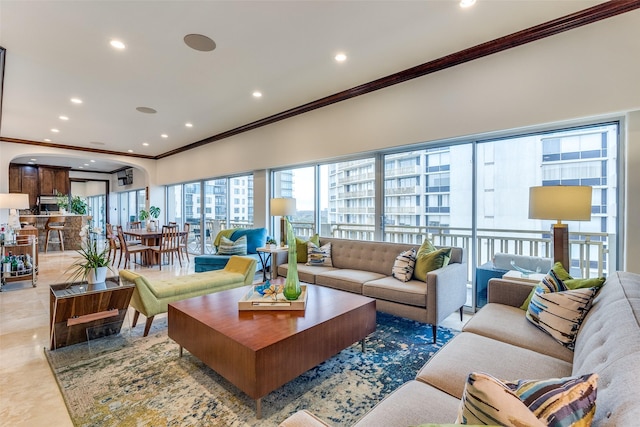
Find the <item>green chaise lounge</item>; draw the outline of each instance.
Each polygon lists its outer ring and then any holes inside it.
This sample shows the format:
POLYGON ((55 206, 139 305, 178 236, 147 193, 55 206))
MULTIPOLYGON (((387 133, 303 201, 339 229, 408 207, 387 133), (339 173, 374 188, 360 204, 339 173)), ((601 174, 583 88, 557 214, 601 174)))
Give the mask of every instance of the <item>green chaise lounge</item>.
POLYGON ((148 335, 154 316, 158 314, 168 312, 168 303, 252 284, 256 271, 256 260, 249 257, 231 256, 224 269, 159 280, 149 280, 143 276, 130 270, 120 270, 120 278, 125 283, 132 283, 136 285, 130 304, 135 310, 132 327, 137 324, 138 318, 141 312, 147 318, 144 331, 144 336, 148 335))

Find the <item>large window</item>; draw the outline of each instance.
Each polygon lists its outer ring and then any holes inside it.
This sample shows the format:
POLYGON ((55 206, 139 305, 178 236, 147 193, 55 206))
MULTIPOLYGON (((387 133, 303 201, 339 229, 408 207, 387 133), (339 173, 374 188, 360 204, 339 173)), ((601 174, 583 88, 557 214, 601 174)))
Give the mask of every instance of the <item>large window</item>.
MULTIPOLYGON (((315 167, 303 167, 299 168, 282 170, 272 173, 272 198, 292 198, 296 199, 296 213, 290 216, 290 220, 294 226, 296 235, 301 236, 309 236, 316 232, 317 217, 316 204, 316 190, 315 167)), ((280 218, 272 218, 272 228, 274 236, 280 236, 280 218)))
POLYGON ((124 228, 129 228, 129 224, 132 222, 138 221, 140 210, 145 209, 145 202, 146 192, 143 188, 139 190, 136 190, 119 193, 118 202, 118 209, 119 213, 118 218, 119 224, 124 228))

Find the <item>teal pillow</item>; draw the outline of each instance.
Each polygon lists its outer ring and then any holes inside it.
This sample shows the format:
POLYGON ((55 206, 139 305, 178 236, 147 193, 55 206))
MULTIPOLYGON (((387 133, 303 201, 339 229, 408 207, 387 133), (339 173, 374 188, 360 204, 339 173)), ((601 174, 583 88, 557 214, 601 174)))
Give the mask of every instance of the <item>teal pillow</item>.
POLYGON ((230 238, 234 241, 243 236, 246 236, 247 240, 247 254, 257 254, 257 248, 265 246, 267 237, 267 228, 254 228, 252 229, 239 229, 233 232, 230 238))

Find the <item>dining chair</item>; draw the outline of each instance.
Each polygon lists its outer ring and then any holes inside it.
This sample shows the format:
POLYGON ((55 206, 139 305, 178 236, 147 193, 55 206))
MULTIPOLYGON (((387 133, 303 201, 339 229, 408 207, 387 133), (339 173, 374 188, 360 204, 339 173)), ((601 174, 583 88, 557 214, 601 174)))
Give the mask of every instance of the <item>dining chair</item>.
POLYGON ((189 257, 188 243, 190 228, 190 224, 185 222, 183 226, 183 234, 179 236, 179 243, 178 250, 180 258, 182 258, 183 250, 188 262, 190 262, 189 257))
POLYGON ((117 226, 117 231, 118 239, 120 243, 120 259, 118 263, 118 267, 119 269, 124 254, 125 260, 124 268, 126 269, 129 263, 130 263, 131 255, 141 254, 141 263, 145 261, 144 257, 150 251, 150 247, 145 245, 139 244, 127 244, 123 231, 121 226, 117 226))
POLYGON ((120 248, 120 245, 118 237, 111 224, 107 223, 106 226, 106 236, 109 247, 108 258, 111 262, 112 267, 114 265, 117 253, 120 248))
POLYGON ((171 265, 174 259, 174 254, 177 255, 181 268, 182 266, 179 249, 179 243, 180 245, 178 229, 177 225, 173 226, 163 225, 159 243, 159 245, 149 247, 154 256, 150 263, 158 262, 159 268, 161 270, 164 255, 166 254, 170 260, 171 265))

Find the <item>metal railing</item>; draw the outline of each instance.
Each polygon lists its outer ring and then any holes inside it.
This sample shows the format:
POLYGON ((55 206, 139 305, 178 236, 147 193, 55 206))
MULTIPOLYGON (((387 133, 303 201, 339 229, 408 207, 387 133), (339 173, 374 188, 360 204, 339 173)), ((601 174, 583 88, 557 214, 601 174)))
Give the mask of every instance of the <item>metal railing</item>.
MULTIPOLYGON (((476 235, 475 267, 491 261, 496 253, 505 253, 543 257, 551 257, 552 242, 549 230, 517 230, 495 229, 478 229, 476 235)), ((610 266, 616 266, 614 254, 609 251, 609 247, 615 247, 615 235, 606 233, 569 232, 570 256, 572 262, 571 273, 584 278, 606 275, 610 266)), ((473 262, 471 262, 473 237, 471 228, 442 227, 432 226, 385 226, 383 241, 420 245, 426 236, 437 246, 451 246, 462 247, 467 251, 469 268, 468 279, 471 284, 473 280, 473 262)), ((321 235, 347 239, 374 240, 375 231, 374 226, 349 224, 321 224, 321 235)), ((295 235, 302 237, 311 237, 315 232, 314 223, 292 222, 295 235)))

